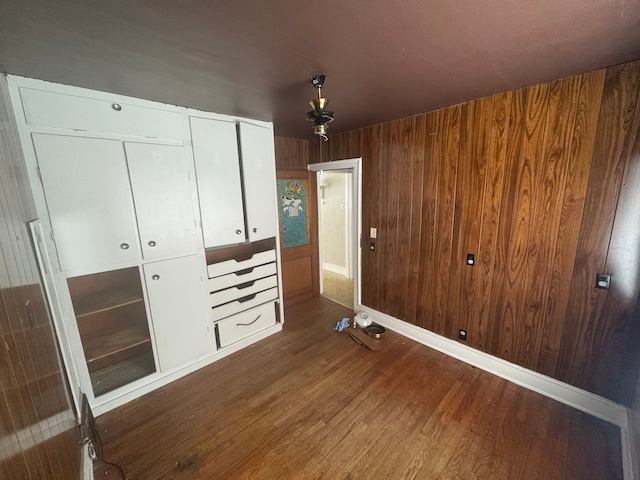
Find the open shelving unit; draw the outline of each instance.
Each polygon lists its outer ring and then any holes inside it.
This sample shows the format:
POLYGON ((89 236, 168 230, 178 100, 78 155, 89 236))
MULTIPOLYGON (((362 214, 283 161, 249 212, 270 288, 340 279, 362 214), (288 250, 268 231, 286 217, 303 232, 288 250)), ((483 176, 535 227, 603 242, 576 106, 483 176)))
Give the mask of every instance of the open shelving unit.
POLYGON ((101 395, 139 379, 156 371, 149 330, 139 269, 134 267, 69 278, 67 281, 89 373, 95 396, 101 395))

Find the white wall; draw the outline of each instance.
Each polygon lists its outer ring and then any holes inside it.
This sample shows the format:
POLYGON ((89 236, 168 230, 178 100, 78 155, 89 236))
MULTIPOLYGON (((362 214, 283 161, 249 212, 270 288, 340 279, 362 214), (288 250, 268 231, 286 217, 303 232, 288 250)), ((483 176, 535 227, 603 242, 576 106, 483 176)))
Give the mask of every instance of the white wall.
POLYGON ((320 209, 321 244, 323 265, 346 276, 348 272, 346 242, 346 225, 347 201, 346 190, 348 174, 343 172, 330 172, 324 171, 319 177, 319 184, 321 188, 320 209))

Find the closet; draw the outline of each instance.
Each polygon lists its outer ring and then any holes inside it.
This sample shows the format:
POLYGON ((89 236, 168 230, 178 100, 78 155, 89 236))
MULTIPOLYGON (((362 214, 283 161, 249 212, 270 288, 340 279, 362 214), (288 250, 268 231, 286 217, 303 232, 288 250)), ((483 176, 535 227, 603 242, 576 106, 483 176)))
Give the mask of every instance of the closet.
POLYGON ((97 415, 281 330, 282 313, 273 134, 270 124, 8 75, 9 89, 36 205, 42 225, 44 245, 50 258, 55 287, 49 299, 52 312, 62 312, 54 321, 65 360, 70 366, 69 378, 74 394, 86 393, 97 415), (234 271, 211 275, 211 263, 231 252, 268 252, 269 260, 247 260, 234 271))

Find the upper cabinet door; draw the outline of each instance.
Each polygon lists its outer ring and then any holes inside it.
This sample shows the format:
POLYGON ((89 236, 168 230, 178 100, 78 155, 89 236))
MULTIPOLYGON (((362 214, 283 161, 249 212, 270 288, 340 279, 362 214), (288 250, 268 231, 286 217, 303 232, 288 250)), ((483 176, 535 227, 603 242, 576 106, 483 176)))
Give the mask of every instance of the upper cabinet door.
POLYGON ((237 137, 235 123, 195 117, 191 117, 190 121, 200 203, 205 248, 244 242, 246 238, 237 137))
POLYGON ((255 241, 277 236, 277 199, 274 145, 273 133, 271 129, 245 123, 240 123, 240 141, 244 186, 245 206, 249 241, 255 241))
POLYGON ((143 255, 144 259, 150 259, 192 252, 200 248, 193 202, 190 177, 192 168, 183 147, 162 145, 135 143, 125 143, 125 145, 143 255))
POLYGON ((113 264, 139 259, 140 251, 126 160, 122 143, 114 140, 42 134, 32 135, 62 271, 113 264))

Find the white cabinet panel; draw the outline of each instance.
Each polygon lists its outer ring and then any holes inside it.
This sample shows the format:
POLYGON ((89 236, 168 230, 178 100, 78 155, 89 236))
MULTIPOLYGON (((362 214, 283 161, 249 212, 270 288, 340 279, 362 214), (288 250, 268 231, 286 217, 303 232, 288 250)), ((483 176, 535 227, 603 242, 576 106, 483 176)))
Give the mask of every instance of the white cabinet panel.
POLYGON ((184 122, 184 115, 177 111, 170 111, 99 99, 21 87, 20 94, 27 124, 37 126, 54 127, 105 133, 111 133, 169 139, 183 139, 185 135, 184 122))
POLYGON ((40 134, 32 135, 46 197, 49 213, 62 270, 68 270, 118 263, 138 259, 140 252, 134 211, 124 150, 121 142, 112 140, 40 134))
POLYGON ((240 123, 240 139, 246 215, 249 240, 252 242, 277 235, 277 198, 273 133, 271 129, 245 123, 240 123))
POLYGON ((205 248, 243 242, 246 238, 245 231, 242 191, 236 129, 235 123, 195 117, 191 117, 190 121, 193 141, 193 146, 202 219, 202 224, 205 248))
POLYGON ((191 168, 183 147, 136 143, 125 143, 127 157, 143 254, 145 260, 166 256, 192 252, 201 247, 198 243, 197 226, 193 209, 189 175, 191 168))
POLYGON ((166 371, 212 352, 207 328, 210 312, 205 295, 206 268, 203 254, 177 258, 143 265, 159 362, 161 371, 166 371))

